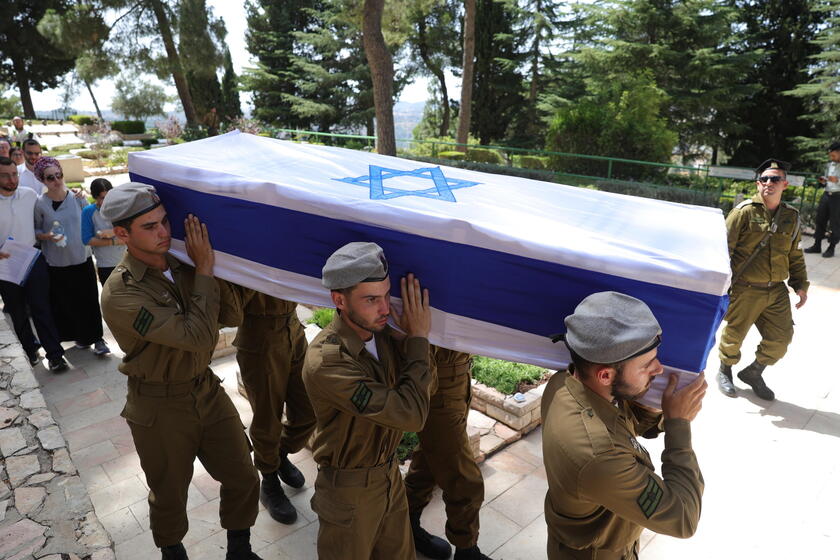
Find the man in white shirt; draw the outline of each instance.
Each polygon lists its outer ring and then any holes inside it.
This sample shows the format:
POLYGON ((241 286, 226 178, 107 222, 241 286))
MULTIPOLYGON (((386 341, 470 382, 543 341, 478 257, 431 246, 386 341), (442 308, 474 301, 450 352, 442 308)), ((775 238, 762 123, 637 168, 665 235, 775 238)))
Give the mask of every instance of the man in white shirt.
POLYGON ((30 139, 23 142, 23 148, 25 160, 24 164, 17 166, 19 178, 19 186, 29 188, 39 195, 43 193, 46 188, 44 184, 35 177, 33 170, 36 163, 42 156, 42 150, 38 140, 30 139))
POLYGON ((811 247, 804 249, 804 253, 821 253, 824 258, 834 257, 835 246, 840 240, 840 142, 834 142, 828 147, 829 162, 826 168, 825 175, 820 177, 819 181, 826 187, 818 206, 815 221, 814 243, 811 247), (827 249, 823 253, 821 246, 822 239, 827 237, 826 232, 830 224, 830 234, 828 238, 829 244, 827 249))
MULTIPOLYGON (((39 344, 31 330, 30 315, 47 356, 50 370, 57 373, 68 369, 49 303, 49 279, 47 266, 43 256, 38 256, 23 286, 0 280, 0 295, 4 300, 5 309, 11 317, 15 332, 26 353, 31 365, 35 366, 41 359, 38 352, 39 344)), ((34 246, 36 240, 34 226, 34 206, 38 197, 33 190, 19 188, 17 167, 9 158, 0 157, 0 252, 0 259, 6 259, 11 255, 3 250, 3 245, 9 237, 20 243, 34 246)))
POLYGON ((11 138, 19 144, 21 144, 32 136, 35 136, 29 130, 25 128, 25 122, 22 117, 17 116, 12 119, 13 128, 11 130, 11 138))

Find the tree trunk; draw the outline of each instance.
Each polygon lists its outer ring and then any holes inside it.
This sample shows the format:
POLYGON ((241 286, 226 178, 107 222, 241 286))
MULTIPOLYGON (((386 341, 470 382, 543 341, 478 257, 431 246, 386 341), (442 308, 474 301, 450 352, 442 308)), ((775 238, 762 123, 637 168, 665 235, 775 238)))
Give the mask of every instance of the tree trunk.
POLYGON ((393 82, 394 72, 392 59, 381 31, 381 21, 384 8, 384 0, 365 0, 363 16, 363 40, 366 57, 370 66, 373 86, 376 121, 377 153, 388 155, 396 155, 396 149, 393 110, 393 82))
POLYGON ((171 29, 164 9, 161 0, 151 0, 151 5, 156 17, 161 35, 167 55, 170 68, 177 91, 182 104, 188 126, 197 126, 198 122, 187 81, 182 68, 179 55, 176 49, 173 38, 171 29))
POLYGON ((456 141, 462 145, 457 147, 457 150, 466 153, 471 117, 471 106, 473 85, 474 65, 475 35, 476 0, 465 0, 465 7, 463 61, 463 73, 457 137, 456 141))
POLYGON ((93 92, 90 84, 88 80, 83 80, 86 87, 89 93, 95 108, 99 121, 104 123, 104 119, 99 106, 93 92))
POLYGON ((15 56, 12 60, 20 96, 20 100, 24 113, 24 119, 34 119, 36 118, 30 90, 28 74, 25 63, 15 56))
POLYGON ((437 79, 439 83, 442 95, 443 105, 443 110, 442 121, 439 128, 439 137, 443 137, 448 136, 451 117, 449 104, 448 93, 444 73, 440 66, 434 64, 429 55, 425 19, 421 19, 418 23, 418 43, 419 53, 424 63, 429 70, 437 79))

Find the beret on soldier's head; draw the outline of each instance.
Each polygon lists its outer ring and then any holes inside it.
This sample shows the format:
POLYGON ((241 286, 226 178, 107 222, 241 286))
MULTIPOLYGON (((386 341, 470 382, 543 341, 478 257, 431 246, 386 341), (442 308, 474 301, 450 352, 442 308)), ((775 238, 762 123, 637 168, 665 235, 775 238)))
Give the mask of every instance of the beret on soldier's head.
POLYGON ((384 280, 388 275, 388 264, 381 247, 374 243, 368 242, 352 242, 335 251, 327 260, 322 270, 322 283, 325 288, 332 290, 338 290, 348 288, 363 282, 376 282, 384 280))
POLYGON ((829 145, 828 150, 829 152, 833 151, 837 151, 840 150, 840 141, 834 141, 829 145))
POLYGON ((146 184, 135 182, 129 182, 116 187, 110 190, 105 198, 100 209, 101 215, 110 222, 115 223, 135 218, 150 211, 159 206, 161 202, 154 187, 146 184))
POLYGON ((592 294, 584 299, 575 309, 574 313, 565 318, 566 333, 563 338, 570 350, 589 362, 600 364, 609 364, 616 363, 647 352, 658 346, 661 339, 661 327, 648 306, 642 301, 630 296, 611 291, 592 294))
POLYGON ((769 158, 757 167, 755 171, 757 176, 767 169, 778 169, 784 171, 786 174, 790 169, 791 165, 787 162, 773 158, 769 158))

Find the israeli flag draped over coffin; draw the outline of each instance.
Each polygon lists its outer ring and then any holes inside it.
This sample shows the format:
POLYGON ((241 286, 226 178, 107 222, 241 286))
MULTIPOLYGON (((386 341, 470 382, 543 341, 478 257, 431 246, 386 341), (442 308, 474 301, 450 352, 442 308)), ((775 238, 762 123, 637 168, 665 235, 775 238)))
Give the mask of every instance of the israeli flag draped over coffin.
POLYGON ((660 357, 665 366, 692 372, 701 371, 728 303, 727 293, 730 271, 723 216, 720 210, 633 197, 514 177, 476 172, 351 150, 302 144, 234 132, 198 141, 128 155, 131 180, 155 185, 172 221, 174 253, 187 261, 183 243, 183 217, 190 211, 207 223, 217 255, 215 275, 287 300, 331 307, 330 295, 319 282, 325 259, 340 246, 353 241, 373 241, 383 247, 390 266, 393 297, 399 298, 399 277, 413 271, 429 291, 434 314, 431 341, 444 347, 558 369, 569 362, 564 344, 552 344, 548 336, 565 330, 563 320, 587 294, 612 289, 640 298, 650 306, 664 329, 660 357))

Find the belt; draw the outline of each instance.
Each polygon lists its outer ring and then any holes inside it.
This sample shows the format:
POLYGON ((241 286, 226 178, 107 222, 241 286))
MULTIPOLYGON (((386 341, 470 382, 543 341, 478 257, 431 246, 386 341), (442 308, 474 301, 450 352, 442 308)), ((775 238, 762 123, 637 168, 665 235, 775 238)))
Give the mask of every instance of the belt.
POLYGON ((766 289, 778 285, 783 283, 779 281, 772 281, 764 283, 760 283, 748 282, 739 280, 735 283, 738 285, 745 286, 753 288, 762 288, 766 289))
POLYGON ((371 467, 344 469, 327 466, 319 466, 318 471, 322 474, 336 487, 366 487, 369 483, 371 478, 386 473, 394 465, 395 457, 394 453, 388 460, 378 465, 371 467))
POLYGON ((189 394, 198 386, 205 381, 209 374, 204 373, 188 381, 175 383, 153 383, 145 382, 133 377, 129 377, 129 387, 133 385, 133 389, 141 396, 156 397, 181 397, 189 394))

